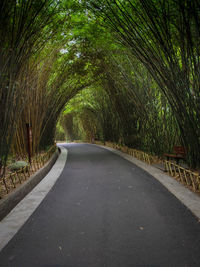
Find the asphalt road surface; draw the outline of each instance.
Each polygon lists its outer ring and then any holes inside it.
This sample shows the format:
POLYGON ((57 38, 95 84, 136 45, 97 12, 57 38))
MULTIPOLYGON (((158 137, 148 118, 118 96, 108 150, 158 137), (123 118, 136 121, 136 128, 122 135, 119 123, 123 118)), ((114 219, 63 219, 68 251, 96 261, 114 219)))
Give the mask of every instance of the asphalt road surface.
POLYGON ((183 205, 154 178, 130 162, 113 153, 95 145, 77 144, 66 145, 69 151, 67 163, 60 177, 47 196, 25 224, 0 254, 0 267, 18 267, 138 267, 156 267, 160 266, 173 267, 200 266, 200 223, 183 205))

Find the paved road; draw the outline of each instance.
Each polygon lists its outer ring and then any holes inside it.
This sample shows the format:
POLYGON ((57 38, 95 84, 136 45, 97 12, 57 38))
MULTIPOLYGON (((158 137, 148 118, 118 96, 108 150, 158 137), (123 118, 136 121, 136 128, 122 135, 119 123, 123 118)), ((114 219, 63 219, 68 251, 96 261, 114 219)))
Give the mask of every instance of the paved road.
POLYGON ((69 153, 66 165, 60 177, 45 199, 17 234, 0 253, 0 267, 18 267, 138 267, 153 267, 164 266, 169 267, 200 266, 200 225, 196 218, 170 193, 156 180, 138 167, 115 154, 102 148, 92 145, 75 144, 67 146, 69 153))

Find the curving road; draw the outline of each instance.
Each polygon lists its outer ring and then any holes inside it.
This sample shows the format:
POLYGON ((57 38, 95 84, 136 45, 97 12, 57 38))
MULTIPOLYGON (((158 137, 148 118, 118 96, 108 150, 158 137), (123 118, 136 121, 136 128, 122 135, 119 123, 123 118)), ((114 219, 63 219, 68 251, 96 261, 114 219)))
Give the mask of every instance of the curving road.
POLYGON ((54 186, 40 205, 16 235, 0 253, 0 267, 103 267, 156 267, 160 266, 173 267, 187 267, 200 266, 200 225, 197 219, 169 192, 156 180, 138 167, 117 155, 98 146, 82 144, 72 144, 66 146, 69 152, 67 162, 61 175, 54 186))

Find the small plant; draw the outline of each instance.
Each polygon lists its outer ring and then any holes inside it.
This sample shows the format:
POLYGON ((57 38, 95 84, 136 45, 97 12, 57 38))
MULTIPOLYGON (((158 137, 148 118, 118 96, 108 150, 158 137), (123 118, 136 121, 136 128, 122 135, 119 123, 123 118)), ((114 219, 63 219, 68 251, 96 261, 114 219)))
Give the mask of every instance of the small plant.
POLYGON ((8 167, 11 172, 12 170, 12 172, 20 170, 20 169, 28 166, 28 163, 24 161, 18 161, 10 165, 8 166, 10 167, 8 167))

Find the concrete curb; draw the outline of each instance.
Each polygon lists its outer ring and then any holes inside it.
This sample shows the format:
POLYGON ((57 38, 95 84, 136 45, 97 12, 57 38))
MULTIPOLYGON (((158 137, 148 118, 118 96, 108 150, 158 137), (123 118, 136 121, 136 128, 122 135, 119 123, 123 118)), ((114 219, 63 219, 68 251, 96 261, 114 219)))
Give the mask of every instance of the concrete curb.
POLYGON ((58 157, 59 153, 59 150, 57 150, 46 164, 34 174, 26 181, 19 187, 17 188, 12 192, 5 198, 1 200, 0 201, 0 221, 20 202, 39 182, 43 179, 50 170, 56 161, 58 157))
POLYGON ((98 145, 97 145, 114 153, 133 163, 144 170, 156 179, 162 184, 178 199, 197 217, 200 222, 200 197, 196 194, 191 191, 178 182, 173 178, 165 174, 160 170, 137 159, 127 154, 115 149, 109 147, 98 145))
POLYGON ((60 147, 61 152, 59 156, 52 169, 48 173, 33 190, 22 199, 15 207, 0 223, 0 252, 19 230, 37 208, 43 200, 54 185, 57 180, 60 176, 64 168, 67 158, 67 149, 60 147))

